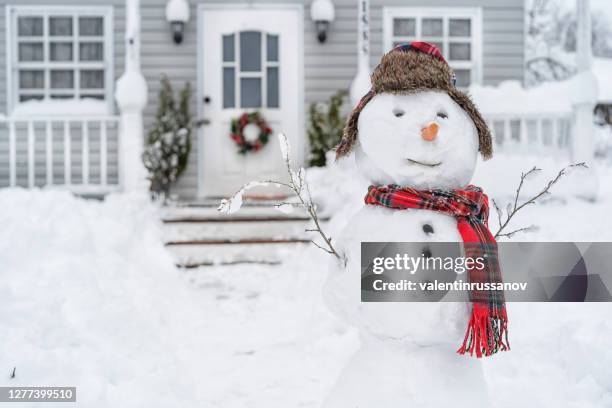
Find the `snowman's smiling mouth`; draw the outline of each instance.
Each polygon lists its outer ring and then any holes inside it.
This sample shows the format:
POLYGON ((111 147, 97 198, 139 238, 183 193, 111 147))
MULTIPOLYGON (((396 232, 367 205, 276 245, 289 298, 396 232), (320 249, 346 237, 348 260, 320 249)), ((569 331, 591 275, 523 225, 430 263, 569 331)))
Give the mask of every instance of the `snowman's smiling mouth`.
POLYGON ((415 164, 427 167, 435 167, 440 165, 442 163, 440 162, 430 163, 419 161, 412 159, 408 158, 406 159, 409 163, 414 164, 415 164))

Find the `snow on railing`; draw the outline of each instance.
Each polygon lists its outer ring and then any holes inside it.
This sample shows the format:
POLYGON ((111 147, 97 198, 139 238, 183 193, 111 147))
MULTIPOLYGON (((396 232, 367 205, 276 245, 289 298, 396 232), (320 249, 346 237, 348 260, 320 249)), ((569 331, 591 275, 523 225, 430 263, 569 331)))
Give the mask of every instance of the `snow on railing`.
POLYGON ((0 170, 0 187, 61 187, 80 194, 103 194, 120 189, 120 168, 118 116, 46 116, 24 117, 12 117, 0 117, 0 166, 5 167, 0 170))
POLYGON ((486 114, 485 118, 493 135, 495 151, 501 152, 527 154, 539 154, 544 153, 571 157, 571 113, 535 113, 531 114, 523 113, 516 113, 504 114, 496 113, 494 114, 486 114))

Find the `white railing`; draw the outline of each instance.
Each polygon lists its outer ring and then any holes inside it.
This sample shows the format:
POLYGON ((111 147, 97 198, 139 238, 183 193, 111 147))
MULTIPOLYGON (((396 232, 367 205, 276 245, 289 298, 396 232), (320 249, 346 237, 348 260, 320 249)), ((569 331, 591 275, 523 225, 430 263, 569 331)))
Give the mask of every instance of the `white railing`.
POLYGON ((493 135, 495 151, 524 154, 552 154, 562 156, 571 156, 571 126, 572 122, 570 113, 535 113, 531 114, 494 114, 484 115, 486 120, 493 135))
POLYGON ((5 165, 0 174, 0 187, 21 186, 31 188, 39 186, 64 188, 79 194, 104 194, 120 189, 119 136, 119 116, 95 116, 91 117, 75 116, 37 116, 33 117, 0 117, 0 165, 5 165))

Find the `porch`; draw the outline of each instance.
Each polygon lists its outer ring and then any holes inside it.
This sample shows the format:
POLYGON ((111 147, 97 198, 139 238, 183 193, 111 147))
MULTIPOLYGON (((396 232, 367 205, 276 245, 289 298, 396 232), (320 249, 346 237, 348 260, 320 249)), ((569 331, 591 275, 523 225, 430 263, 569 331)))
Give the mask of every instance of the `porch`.
MULTIPOLYGON (((120 116, 77 116, 63 115, 59 116, 0 117, 0 187, 49 188, 62 188, 84 196, 100 196, 122 190, 122 167, 120 120, 120 116)), ((531 154, 548 156, 552 155, 569 161, 573 156, 571 139, 572 121, 571 112, 553 113, 525 113, 521 114, 505 113, 487 114, 486 119, 494 136, 496 154, 531 154)), ((198 202, 204 205, 210 205, 210 200, 198 202)))

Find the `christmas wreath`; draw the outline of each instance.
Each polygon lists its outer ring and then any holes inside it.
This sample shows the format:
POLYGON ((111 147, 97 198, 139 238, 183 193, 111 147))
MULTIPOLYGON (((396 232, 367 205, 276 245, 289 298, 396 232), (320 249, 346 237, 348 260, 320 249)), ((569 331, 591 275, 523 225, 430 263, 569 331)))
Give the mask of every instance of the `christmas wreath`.
POLYGON ((244 155, 251 151, 256 152, 262 149, 267 143, 272 130, 267 123, 258 112, 247 113, 245 112, 238 118, 232 120, 230 138, 239 146, 239 153, 244 155))

